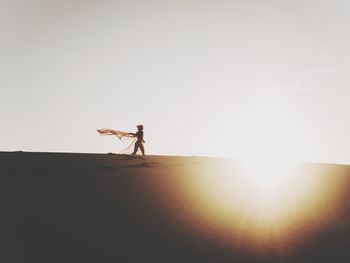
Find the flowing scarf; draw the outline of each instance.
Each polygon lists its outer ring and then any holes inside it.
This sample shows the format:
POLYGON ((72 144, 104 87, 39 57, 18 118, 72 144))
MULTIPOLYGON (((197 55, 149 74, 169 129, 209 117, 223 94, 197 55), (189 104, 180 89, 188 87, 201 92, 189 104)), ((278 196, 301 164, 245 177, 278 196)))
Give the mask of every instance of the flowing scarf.
POLYGON ((111 129, 104 128, 102 129, 98 129, 97 132, 101 135, 113 135, 119 138, 120 140, 125 137, 128 138, 133 138, 133 139, 130 145, 126 148, 119 152, 119 154, 123 154, 130 153, 132 147, 136 141, 137 139, 133 133, 124 132, 111 129))

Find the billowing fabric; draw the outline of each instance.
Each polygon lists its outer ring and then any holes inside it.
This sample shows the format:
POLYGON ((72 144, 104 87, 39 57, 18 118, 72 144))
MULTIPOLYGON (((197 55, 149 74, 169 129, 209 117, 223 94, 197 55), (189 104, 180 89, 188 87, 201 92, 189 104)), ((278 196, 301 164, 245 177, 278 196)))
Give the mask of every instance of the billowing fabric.
POLYGON ((104 128, 102 129, 98 129, 97 132, 101 135, 112 135, 118 137, 120 140, 125 137, 128 138, 133 139, 128 147, 117 153, 121 154, 128 154, 132 153, 135 143, 137 140, 137 138, 135 138, 135 134, 121 131, 119 131, 111 129, 104 128))
POLYGON ((134 138, 135 137, 134 134, 121 131, 114 130, 105 128, 101 129, 99 129, 97 130, 100 135, 114 135, 118 137, 120 139, 122 139, 124 137, 134 138))

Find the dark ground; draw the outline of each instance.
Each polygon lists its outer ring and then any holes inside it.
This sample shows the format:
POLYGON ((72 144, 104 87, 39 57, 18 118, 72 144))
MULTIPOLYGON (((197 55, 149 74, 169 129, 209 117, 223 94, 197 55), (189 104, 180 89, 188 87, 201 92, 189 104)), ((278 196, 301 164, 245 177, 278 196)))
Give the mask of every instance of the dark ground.
POLYGON ((291 254, 283 256, 253 255, 235 246, 229 247, 226 243, 208 239, 205 230, 191 232, 191 225, 186 225, 187 216, 196 206, 181 190, 186 181, 185 176, 192 168, 216 160, 194 157, 159 157, 154 156, 136 157, 121 155, 45 153, 35 153, 17 152, 11 153, 1 152, 0 157, 0 202, 1 206, 0 225, 0 262, 86 262, 276 262, 350 262, 350 190, 350 166, 311 164, 306 165, 326 172, 326 176, 343 177, 342 197, 336 203, 341 211, 331 226, 317 233, 315 238, 310 240, 291 254))

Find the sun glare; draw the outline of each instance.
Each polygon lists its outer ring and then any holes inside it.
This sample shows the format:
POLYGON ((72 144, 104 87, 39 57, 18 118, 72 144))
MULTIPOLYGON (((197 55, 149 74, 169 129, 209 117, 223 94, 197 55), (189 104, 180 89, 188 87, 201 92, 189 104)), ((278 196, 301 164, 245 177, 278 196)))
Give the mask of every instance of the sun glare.
POLYGON ((297 206, 303 205, 303 201, 311 191, 312 185, 312 181, 310 177, 296 173, 297 169, 295 164, 286 161, 274 162, 264 159, 259 161, 244 162, 242 166, 242 171, 237 183, 238 183, 250 194, 244 199, 239 200, 244 203, 249 203, 253 205, 256 210, 251 216, 258 218, 261 228, 269 228, 283 225, 290 209, 297 206))
POLYGON ((335 178, 333 174, 318 165, 307 164, 299 162, 308 150, 302 127, 296 127, 295 123, 279 110, 266 107, 260 111, 250 114, 238 121, 234 132, 239 141, 230 141, 229 148, 235 150, 235 160, 220 159, 211 161, 207 160, 199 165, 192 168, 183 174, 189 181, 184 181, 182 194, 186 196, 186 204, 191 204, 191 225, 198 233, 205 233, 208 238, 218 240, 230 246, 237 246, 250 252, 270 251, 272 253, 286 253, 303 244, 316 235, 318 231, 330 225, 334 217, 339 211, 336 205, 342 189, 341 177, 335 178))
POLYGON ((216 176, 204 177, 206 180, 204 189, 215 202, 215 209, 223 209, 227 211, 234 211, 235 214, 243 214, 248 218, 258 224, 260 229, 268 229, 282 225, 284 219, 288 212, 293 207, 301 205, 306 196, 311 193, 312 182, 312 178, 307 176, 299 175, 295 172, 297 168, 293 163, 276 163, 261 160, 260 162, 254 161, 250 162, 246 161, 239 164, 235 163, 234 165, 227 164, 216 176))
MULTIPOLYGON (((300 164, 289 162, 273 161, 263 158, 258 161, 238 161, 214 164, 209 167, 204 167, 199 171, 200 177, 194 177, 193 185, 197 191, 191 193, 202 203, 200 212, 202 221, 206 221, 209 226, 217 228, 217 238, 223 235, 230 240, 230 232, 232 244, 239 244, 249 250, 261 250, 272 249, 282 250, 293 248, 291 244, 301 242, 313 233, 311 230, 324 227, 335 212, 332 201, 337 198, 337 194, 327 187, 330 177, 326 177, 316 171, 309 171, 300 164)), ((334 178, 331 183, 340 184, 334 178)))

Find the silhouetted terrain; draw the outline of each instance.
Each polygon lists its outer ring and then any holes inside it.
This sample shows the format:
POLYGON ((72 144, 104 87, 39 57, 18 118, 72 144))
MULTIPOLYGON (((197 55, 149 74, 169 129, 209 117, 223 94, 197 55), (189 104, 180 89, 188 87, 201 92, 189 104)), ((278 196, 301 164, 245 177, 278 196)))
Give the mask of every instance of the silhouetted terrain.
MULTIPOLYGON (((328 210, 335 216, 325 223, 305 239, 301 236, 288 253, 266 253, 262 250, 257 253, 252 253, 234 240, 227 242, 228 236, 237 236, 236 226, 225 219, 225 214, 216 215, 220 219, 204 218, 200 213, 206 206, 193 196, 197 190, 191 179, 212 176, 220 176, 220 171, 214 168, 224 164, 230 160, 193 157, 133 156, 108 154, 84 154, 4 152, 0 154, 1 175, 0 180, 1 219, 0 230, 0 262, 153 262, 306 262, 350 262, 350 167, 340 165, 302 164, 302 169, 329 179, 341 180, 341 184, 327 185, 333 191, 339 193, 339 198, 333 200, 336 210, 328 210), (223 222, 221 228, 225 234, 217 235, 216 222, 223 222)), ((297 223, 293 233, 307 232, 301 223, 297 223)), ((323 218, 311 218, 304 227, 311 225, 323 218)))

